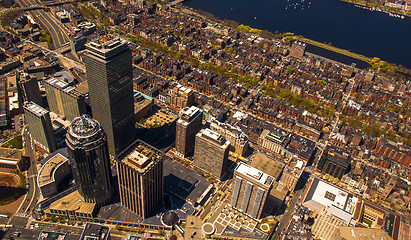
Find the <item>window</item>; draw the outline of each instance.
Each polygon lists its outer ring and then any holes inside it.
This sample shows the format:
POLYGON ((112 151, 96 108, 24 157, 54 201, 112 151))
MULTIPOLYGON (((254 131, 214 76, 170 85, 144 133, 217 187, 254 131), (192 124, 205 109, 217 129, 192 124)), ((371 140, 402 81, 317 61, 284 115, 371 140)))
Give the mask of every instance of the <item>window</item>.
POLYGON ((325 197, 325 198, 330 199, 328 200, 334 201, 336 197, 336 195, 327 191, 326 190, 325 197))

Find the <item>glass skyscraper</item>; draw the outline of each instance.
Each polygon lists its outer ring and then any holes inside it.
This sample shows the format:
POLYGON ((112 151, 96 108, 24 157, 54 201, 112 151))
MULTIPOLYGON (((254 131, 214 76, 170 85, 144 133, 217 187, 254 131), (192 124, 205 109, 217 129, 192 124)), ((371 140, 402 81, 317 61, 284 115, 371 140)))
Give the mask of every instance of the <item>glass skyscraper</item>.
POLYGON ((107 144, 107 138, 99 123, 86 115, 74 119, 69 127, 66 140, 70 162, 73 172, 74 179, 80 195, 84 198, 85 202, 94 203, 98 206, 101 206, 105 204, 111 199, 112 191, 110 161, 107 144))
POLYGON ((92 109, 93 118, 97 120, 100 124, 107 136, 108 146, 110 155, 114 157, 135 140, 135 128, 134 105, 132 82, 132 55, 126 41, 119 38, 112 38, 106 36, 99 40, 86 44, 86 51, 84 58, 89 88, 89 92, 92 109))

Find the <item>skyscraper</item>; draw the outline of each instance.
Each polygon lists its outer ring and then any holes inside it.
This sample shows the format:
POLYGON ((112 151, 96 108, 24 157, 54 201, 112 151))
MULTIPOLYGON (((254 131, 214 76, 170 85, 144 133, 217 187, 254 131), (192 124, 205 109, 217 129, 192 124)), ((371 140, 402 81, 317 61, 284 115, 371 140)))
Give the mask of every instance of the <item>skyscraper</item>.
POLYGON ((194 146, 195 140, 195 136, 200 130, 202 126, 202 113, 200 109, 194 106, 184 108, 180 112, 180 117, 177 121, 176 128, 176 140, 175 144, 176 152, 182 156, 185 156, 192 151, 194 146))
POLYGON ((65 116, 67 120, 72 121, 76 117, 78 117, 86 113, 85 94, 77 91, 75 87, 69 85, 68 83, 61 79, 55 78, 50 78, 42 82, 45 88, 45 89, 50 110, 55 113, 60 114, 65 116))
POLYGON ((225 139, 219 134, 209 129, 202 129, 196 136, 194 158, 194 164, 205 171, 220 179, 221 179, 225 172, 228 164, 228 157, 230 142, 225 139))
POLYGON ((137 140, 123 152, 118 157, 117 166, 118 178, 120 193, 120 198, 121 204, 143 218, 147 217, 149 213, 153 210, 162 199, 163 195, 163 153, 151 146, 139 140, 137 140))
POLYGON ((29 102, 31 101, 41 106, 43 105, 42 97, 41 94, 38 83, 37 77, 28 75, 24 73, 20 75, 20 76, 18 84, 18 88, 20 103, 22 106, 25 102, 29 102))
POLYGON ((26 120, 29 127, 29 131, 34 142, 37 145, 45 151, 52 152, 56 150, 56 144, 53 130, 49 113, 49 111, 45 109, 33 102, 30 102, 23 106, 26 120))
POLYGON ((114 38, 110 39, 109 35, 97 41, 86 44, 86 52, 84 55, 84 59, 88 81, 90 99, 92 108, 93 116, 101 125, 107 136, 108 147, 110 155, 115 156, 127 147, 134 140, 135 134, 134 102, 132 84, 132 55, 126 41, 119 38, 114 38))
POLYGON ((234 174, 231 195, 231 200, 230 205, 235 208, 244 213, 254 218, 260 218, 262 212, 273 183, 275 179, 271 176, 255 168, 241 162, 235 169, 234 174))
POLYGON ((85 202, 94 203, 98 206, 100 206, 106 203, 111 199, 112 191, 111 179, 110 160, 107 145, 107 138, 99 123, 93 119, 89 118, 86 114, 82 116, 75 118, 68 129, 66 141, 68 149, 69 159, 70 160, 76 185, 81 196, 84 198, 85 202))

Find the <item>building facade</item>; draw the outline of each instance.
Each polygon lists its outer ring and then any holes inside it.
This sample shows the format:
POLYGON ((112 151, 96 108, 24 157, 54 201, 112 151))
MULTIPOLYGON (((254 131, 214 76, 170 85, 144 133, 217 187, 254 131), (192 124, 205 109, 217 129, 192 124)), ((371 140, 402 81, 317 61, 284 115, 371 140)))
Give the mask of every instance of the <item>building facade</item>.
POLYGON ((244 132, 240 129, 238 127, 234 127, 228 124, 222 123, 218 121, 215 119, 211 119, 210 122, 210 129, 218 133, 224 137, 224 138, 230 142, 230 151, 234 152, 240 155, 241 157, 247 151, 248 145, 248 138, 244 132))
POLYGON ((228 164, 228 158, 230 142, 225 139, 219 134, 209 129, 203 129, 196 135, 194 157, 194 164, 200 168, 221 180, 223 176, 226 171, 228 164))
POLYGON ((334 146, 330 145, 324 151, 317 165, 317 169, 323 173, 324 174, 328 174, 334 177, 341 179, 342 177, 345 173, 350 164, 350 157, 348 153, 334 146))
POLYGON ((31 101, 41 106, 43 105, 42 97, 41 94, 38 83, 37 77, 31 76, 27 74, 21 74, 18 84, 18 88, 19 96, 21 102, 20 103, 22 106, 25 102, 29 102, 31 101))
POLYGON ((73 119, 82 115, 86 113, 85 98, 84 94, 81 93, 75 89, 75 87, 71 86, 63 80, 55 78, 49 78, 43 82, 45 89, 50 110, 55 113, 65 116, 68 121, 72 121, 73 119))
POLYGON ((254 218, 258 219, 260 218, 265 204, 275 178, 263 172, 244 163, 240 163, 236 168, 234 172, 232 188, 230 199, 230 205, 234 208, 254 218))
POLYGON ((86 44, 86 51, 84 55, 84 59, 90 92, 89 93, 93 116, 100 124, 107 136, 108 144, 110 155, 115 156, 133 142, 135 137, 135 125, 134 104, 132 82, 132 58, 131 51, 126 41, 119 38, 107 39, 108 36, 97 41, 86 44))
POLYGON ((155 207, 162 201, 163 195, 163 153, 151 146, 137 139, 130 147, 120 154, 117 163, 118 178, 121 204, 141 217, 145 219, 155 207))
POLYGON ((290 52, 290 56, 301 59, 304 56, 307 44, 302 42, 296 41, 294 41, 291 47, 290 52))
POLYGON ((69 158, 71 165, 74 178, 79 193, 87 203, 94 203, 98 206, 102 206, 110 201, 112 194, 111 172, 110 167, 110 161, 107 144, 107 139, 105 134, 99 123, 95 120, 83 114, 83 116, 75 118, 72 122, 67 133, 66 140, 69 158))
POLYGON ((42 149, 48 152, 54 152, 56 149, 56 143, 54 135, 51 121, 49 111, 45 109, 33 102, 30 102, 24 105, 24 110, 26 121, 29 126, 29 130, 32 139, 34 143, 42 149))
POLYGON ((182 109, 180 112, 179 117, 176 124, 176 140, 175 145, 176 153, 182 156, 185 156, 190 153, 193 149, 195 145, 195 137, 202 127, 202 113, 200 109, 194 106, 193 106, 182 109))
POLYGON ((268 150, 274 153, 284 155, 285 153, 285 146, 287 138, 285 135, 281 134, 280 130, 279 132, 273 132, 267 129, 265 129, 261 134, 258 140, 259 145, 268 150))
POLYGON ((183 108, 192 106, 194 104, 194 100, 195 96, 194 95, 194 91, 191 89, 178 84, 178 85, 171 89, 170 92, 170 102, 171 106, 177 109, 183 109, 183 108))

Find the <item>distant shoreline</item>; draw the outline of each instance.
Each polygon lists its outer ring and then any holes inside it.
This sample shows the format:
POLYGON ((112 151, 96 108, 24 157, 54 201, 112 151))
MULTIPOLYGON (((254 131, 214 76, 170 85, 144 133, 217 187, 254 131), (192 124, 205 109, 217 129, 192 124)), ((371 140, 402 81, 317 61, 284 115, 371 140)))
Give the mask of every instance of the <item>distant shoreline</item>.
POLYGON ((408 13, 403 10, 378 4, 378 5, 367 4, 367 2, 365 1, 360 0, 356 2, 353 1, 355 0, 339 0, 339 1, 347 3, 352 4, 357 7, 359 7, 372 11, 380 12, 388 14, 393 17, 401 18, 403 19, 407 17, 411 17, 411 14, 408 13))

